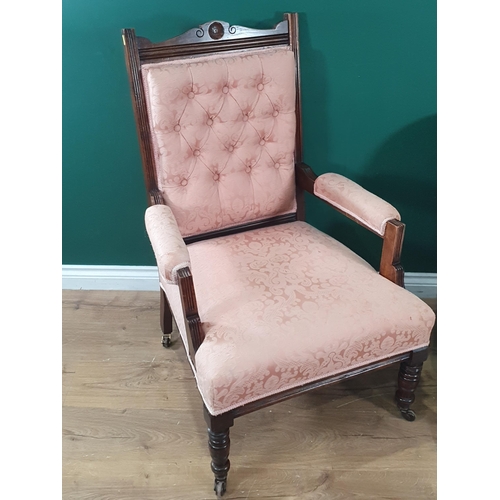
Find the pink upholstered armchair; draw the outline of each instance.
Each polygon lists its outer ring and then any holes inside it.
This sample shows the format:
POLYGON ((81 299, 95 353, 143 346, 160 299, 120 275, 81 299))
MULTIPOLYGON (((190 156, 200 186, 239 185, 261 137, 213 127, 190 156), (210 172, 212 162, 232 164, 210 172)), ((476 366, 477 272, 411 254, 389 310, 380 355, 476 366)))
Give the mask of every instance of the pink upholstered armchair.
POLYGON ((176 38, 158 44, 136 36, 133 29, 122 30, 149 202, 144 219, 158 265, 161 292, 161 323, 164 347, 170 346, 173 315, 202 397, 217 495, 225 493, 229 463, 229 429, 236 418, 303 392, 394 363, 401 363, 396 400, 405 419, 416 418, 411 408, 435 318, 432 309, 405 289, 400 258, 404 229, 397 209, 341 175, 330 173, 317 177, 302 159, 298 32, 297 14, 285 14, 284 20, 271 30, 254 30, 217 21, 207 23, 176 38), (382 254, 379 272, 336 240, 304 222, 304 190, 311 193, 382 238, 382 254))

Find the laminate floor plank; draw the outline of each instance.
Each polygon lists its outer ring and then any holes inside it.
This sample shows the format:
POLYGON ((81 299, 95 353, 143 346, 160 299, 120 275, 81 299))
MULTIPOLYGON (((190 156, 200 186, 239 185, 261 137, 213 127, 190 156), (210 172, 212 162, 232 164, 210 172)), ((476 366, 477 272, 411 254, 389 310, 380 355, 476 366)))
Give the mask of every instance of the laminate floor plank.
MULTIPOLYGON (((152 292, 78 291, 64 290, 63 300, 63 499, 68 500, 104 500, 215 499, 205 425, 202 415, 202 403, 182 345, 177 335, 172 349, 164 349, 160 344, 159 313, 159 294, 152 292)), ((395 499, 436 499, 436 350, 435 334, 430 359, 426 362, 414 407, 418 417, 415 422, 404 421, 395 407, 394 396, 398 367, 394 366, 311 392, 237 419, 231 430, 231 469, 225 499, 395 499)), ((436 302, 428 301, 436 310, 436 302)))

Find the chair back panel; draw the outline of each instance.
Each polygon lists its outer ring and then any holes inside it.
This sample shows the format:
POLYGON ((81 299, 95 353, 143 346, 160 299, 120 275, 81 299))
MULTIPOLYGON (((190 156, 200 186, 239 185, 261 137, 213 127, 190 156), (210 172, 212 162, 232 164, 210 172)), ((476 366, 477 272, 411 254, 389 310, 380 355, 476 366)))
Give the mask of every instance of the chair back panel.
POLYGON ((183 236, 186 237, 248 222, 296 212, 294 162, 296 119, 295 58, 290 46, 281 46, 142 64, 142 76, 150 127, 158 187, 175 216, 183 236))

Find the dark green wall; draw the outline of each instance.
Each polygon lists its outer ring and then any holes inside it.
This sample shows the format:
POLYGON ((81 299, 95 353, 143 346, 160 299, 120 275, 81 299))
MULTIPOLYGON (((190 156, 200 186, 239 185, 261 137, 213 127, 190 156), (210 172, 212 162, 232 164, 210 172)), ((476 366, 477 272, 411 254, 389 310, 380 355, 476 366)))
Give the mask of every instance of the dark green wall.
MULTIPOLYGON (((120 33, 121 28, 133 26, 138 34, 158 42, 210 20, 220 19, 236 24, 265 28, 279 22, 284 11, 299 11, 303 100, 304 157, 318 174, 330 171, 345 175, 395 205, 407 226, 403 262, 406 271, 436 272, 436 0, 257 0, 247 1, 220 0, 216 2, 155 0, 63 0, 63 264, 155 265, 154 258, 144 229, 143 216, 146 200, 120 33)), ((374 265, 379 263, 380 239, 340 215, 323 203, 307 197, 308 221, 348 245, 374 265)))

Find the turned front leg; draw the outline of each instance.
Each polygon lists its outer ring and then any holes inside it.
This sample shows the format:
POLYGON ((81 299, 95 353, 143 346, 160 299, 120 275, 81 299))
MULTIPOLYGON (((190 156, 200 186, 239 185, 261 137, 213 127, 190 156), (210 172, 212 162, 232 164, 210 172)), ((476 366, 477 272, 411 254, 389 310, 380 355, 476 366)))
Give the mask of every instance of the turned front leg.
POLYGON ((412 365, 405 362, 401 362, 398 378, 398 388, 396 392, 396 397, 397 405, 403 417, 407 420, 411 421, 415 420, 415 415, 414 411, 410 409, 410 405, 415 401, 415 391, 419 382, 422 370, 423 363, 420 363, 412 365))
POLYGON ((211 460, 211 468, 215 476, 214 490, 218 496, 222 496, 226 492, 227 477, 230 466, 229 455, 230 448, 229 427, 227 430, 220 432, 213 432, 209 427, 208 431, 211 460))
POLYGON ((204 417, 208 427, 208 441, 211 458, 211 468, 215 476, 214 489, 218 497, 222 497, 226 490, 228 473, 230 466, 229 456, 230 446, 229 429, 234 423, 234 419, 230 413, 215 416, 211 415, 204 405, 204 417))

